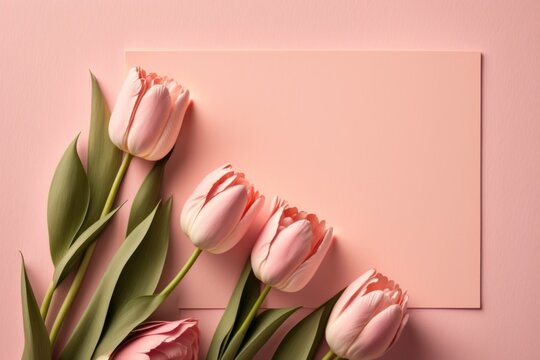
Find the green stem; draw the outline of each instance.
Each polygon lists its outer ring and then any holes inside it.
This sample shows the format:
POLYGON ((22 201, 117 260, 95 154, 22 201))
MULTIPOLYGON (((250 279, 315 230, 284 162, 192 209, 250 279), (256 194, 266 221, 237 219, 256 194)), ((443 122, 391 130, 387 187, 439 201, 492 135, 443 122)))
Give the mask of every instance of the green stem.
POLYGON ((330 360, 334 359, 335 355, 332 351, 333 350, 329 350, 324 356, 322 359, 323 360, 330 360))
POLYGON ((265 286, 252 307, 244 321, 242 323, 240 327, 234 335, 231 341, 225 351, 221 360, 231 360, 235 358, 240 347, 248 330, 260 307, 271 289, 271 285, 265 285, 265 286))
MULTIPOLYGON (((50 340, 51 344, 54 344, 65 317, 70 309, 73 302, 79 290, 87 270, 96 247, 96 241, 90 245, 86 251, 69 290, 59 311, 50 332, 50 340)), ((125 174, 133 157, 130 153, 126 153, 119 168, 107 198, 100 217, 104 216, 110 212, 114 204, 115 199, 125 174)))
POLYGON ((199 256, 202 252, 201 248, 196 248, 188 260, 181 269, 172 281, 164 288, 160 294, 160 296, 164 297, 168 297, 170 294, 181 281, 196 261, 199 256))
POLYGON ((256 315, 260 307, 271 289, 271 285, 265 285, 265 286, 248 314, 246 318, 239 329, 239 332, 246 333, 248 329, 256 315))
POLYGON ((46 320, 47 315, 55 289, 53 283, 51 283, 48 288, 43 300, 40 310, 41 315, 44 321, 46 320))

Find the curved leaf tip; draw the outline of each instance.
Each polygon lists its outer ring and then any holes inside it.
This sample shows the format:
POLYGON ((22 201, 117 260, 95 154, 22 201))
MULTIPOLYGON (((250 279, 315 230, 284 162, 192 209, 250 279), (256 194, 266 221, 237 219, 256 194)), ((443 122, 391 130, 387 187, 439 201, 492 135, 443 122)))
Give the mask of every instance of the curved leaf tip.
POLYGON ((23 323, 25 342, 22 358, 22 360, 44 360, 51 359, 52 353, 48 333, 43 320, 26 271, 24 258, 22 252, 19 251, 21 256, 21 294, 23 317, 23 323))

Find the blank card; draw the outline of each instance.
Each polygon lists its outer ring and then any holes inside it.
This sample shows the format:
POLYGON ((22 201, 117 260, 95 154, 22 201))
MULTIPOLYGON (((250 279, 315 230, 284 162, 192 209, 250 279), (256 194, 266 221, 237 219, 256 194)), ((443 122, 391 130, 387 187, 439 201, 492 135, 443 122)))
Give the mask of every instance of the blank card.
MULTIPOLYGON (((148 70, 173 77, 190 90, 193 100, 174 154, 168 165, 164 193, 174 195, 171 244, 165 277, 170 279, 194 248, 179 228, 179 214, 184 201, 205 174, 221 164, 231 163, 235 169, 245 172, 247 177, 270 201, 274 194, 287 199, 291 205, 315 213, 334 227, 335 242, 326 259, 309 285, 297 294, 287 294, 272 290, 266 305, 271 307, 297 305, 316 307, 372 266, 397 281, 409 292, 412 306, 424 308, 480 308, 481 120, 481 55, 475 52, 275 51, 203 51, 131 52, 126 55, 128 67, 139 65, 148 70)), ((180 308, 224 308, 257 233, 255 227, 239 247, 224 255, 203 255, 177 290, 180 308)))

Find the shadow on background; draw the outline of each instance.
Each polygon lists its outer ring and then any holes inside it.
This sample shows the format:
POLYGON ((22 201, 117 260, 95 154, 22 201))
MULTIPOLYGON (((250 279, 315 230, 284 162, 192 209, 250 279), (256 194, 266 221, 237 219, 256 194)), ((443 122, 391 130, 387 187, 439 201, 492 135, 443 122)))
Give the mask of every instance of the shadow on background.
POLYGON ((385 360, 433 360, 432 352, 429 345, 426 341, 426 337, 422 335, 419 329, 415 323, 413 314, 411 314, 411 319, 404 330, 400 338, 393 348, 383 357, 380 359, 385 360))
POLYGON ((167 170, 168 176, 165 177, 165 184, 174 184, 172 179, 177 179, 182 172, 186 165, 186 159, 190 157, 194 143, 197 129, 196 116, 196 106, 192 101, 186 112, 179 135, 168 163, 167 170))

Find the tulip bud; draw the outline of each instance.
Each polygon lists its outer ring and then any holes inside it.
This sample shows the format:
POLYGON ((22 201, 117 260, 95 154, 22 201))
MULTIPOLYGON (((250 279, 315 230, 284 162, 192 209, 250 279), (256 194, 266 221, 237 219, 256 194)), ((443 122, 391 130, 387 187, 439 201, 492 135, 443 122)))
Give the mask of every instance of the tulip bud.
POLYGON ((325 221, 319 221, 316 215, 301 211, 294 207, 290 207, 283 201, 278 198, 274 198, 272 206, 272 214, 262 230, 251 254, 251 262, 254 273, 259 280, 266 284, 286 292, 295 292, 301 289, 311 280, 327 253, 333 239, 332 228, 325 229, 325 221))
POLYGON ((245 177, 243 173, 235 172, 230 165, 225 165, 208 174, 197 187, 185 203, 181 215, 181 227, 184 232, 194 244, 199 248, 215 254, 226 252, 237 244, 244 236, 264 203, 264 197, 258 193, 245 177))
POLYGON ((158 360, 197 360, 199 351, 199 332, 196 320, 188 319, 169 322, 163 321, 148 322, 143 324, 132 332, 131 337, 115 351, 111 357, 112 360, 134 360, 139 359, 158 360))
POLYGON ((161 77, 154 73, 147 74, 143 69, 136 67, 130 69, 121 89, 111 116, 109 126, 109 135, 113 143, 122 150, 138 157, 153 161, 158 160, 165 156, 173 147, 180 131, 184 116, 190 102, 188 89, 184 88, 174 80, 166 77, 161 77))
POLYGON ((407 311, 408 295, 400 289, 399 285, 374 270, 369 270, 348 286, 335 305, 330 316, 326 330, 326 339, 332 352, 340 357, 352 360, 370 360, 382 357, 398 339, 409 318, 407 311))

